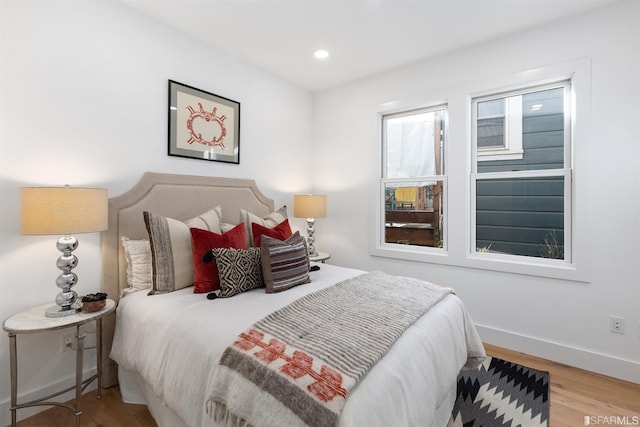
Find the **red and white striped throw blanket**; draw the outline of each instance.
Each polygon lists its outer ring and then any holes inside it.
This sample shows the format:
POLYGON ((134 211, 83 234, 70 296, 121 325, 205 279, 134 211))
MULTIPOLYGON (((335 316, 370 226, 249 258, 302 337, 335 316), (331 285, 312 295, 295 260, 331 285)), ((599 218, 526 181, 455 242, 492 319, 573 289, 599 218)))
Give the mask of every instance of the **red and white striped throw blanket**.
POLYGON ((410 325, 453 290, 415 279, 388 275, 380 272, 372 272, 349 279, 301 298, 267 316, 239 335, 238 339, 224 351, 214 376, 214 390, 207 402, 207 412, 218 422, 223 422, 228 426, 335 426, 350 390, 387 351, 410 325))

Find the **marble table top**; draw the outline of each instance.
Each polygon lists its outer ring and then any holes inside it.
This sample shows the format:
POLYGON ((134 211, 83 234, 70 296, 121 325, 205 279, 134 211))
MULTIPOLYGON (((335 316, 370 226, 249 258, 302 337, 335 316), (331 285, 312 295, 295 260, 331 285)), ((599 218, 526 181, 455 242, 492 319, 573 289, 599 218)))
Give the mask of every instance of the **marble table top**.
POLYGON ((45 317, 45 310, 53 304, 50 303, 31 308, 6 319, 3 324, 3 328, 6 332, 13 333, 32 333, 50 330, 61 329, 86 323, 102 317, 112 312, 116 306, 115 302, 108 298, 105 307, 98 311, 94 312, 85 312, 81 311, 73 315, 58 317, 45 317))

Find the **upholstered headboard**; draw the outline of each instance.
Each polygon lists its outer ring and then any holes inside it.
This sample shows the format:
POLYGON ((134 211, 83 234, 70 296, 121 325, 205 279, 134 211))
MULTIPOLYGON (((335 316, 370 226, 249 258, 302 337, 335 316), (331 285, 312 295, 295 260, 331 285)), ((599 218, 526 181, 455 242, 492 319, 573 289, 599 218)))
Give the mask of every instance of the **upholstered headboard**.
MULTIPOLYGON (((125 236, 131 239, 148 239, 142 212, 147 211, 180 220, 186 220, 196 216, 218 205, 222 206, 222 221, 237 225, 240 217, 240 208, 259 216, 265 216, 274 210, 274 202, 263 194, 253 180, 228 178, 167 174, 146 172, 138 183, 129 191, 119 196, 109 199, 109 227, 107 231, 102 232, 102 257, 103 263, 102 292, 106 292, 111 299, 118 301, 120 292, 127 287, 126 271, 127 267, 121 237, 125 236)), ((103 322, 103 386, 108 387, 117 384, 117 366, 109 357, 115 322, 115 316, 111 316, 103 322)))

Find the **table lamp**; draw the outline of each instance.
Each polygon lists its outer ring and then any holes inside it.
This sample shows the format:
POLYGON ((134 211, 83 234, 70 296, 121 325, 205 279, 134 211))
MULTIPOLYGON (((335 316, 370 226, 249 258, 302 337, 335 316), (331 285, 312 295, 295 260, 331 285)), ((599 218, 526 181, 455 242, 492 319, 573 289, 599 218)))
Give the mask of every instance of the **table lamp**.
POLYGON ((315 218, 321 218, 326 217, 326 195, 294 195, 294 217, 301 218, 306 218, 308 227, 307 230, 308 240, 309 256, 317 256, 318 254, 315 248, 314 228, 315 218))
POLYGON ((45 315, 49 317, 60 317, 74 314, 82 307, 77 300, 77 293, 71 289, 78 281, 77 275, 71 271, 78 263, 78 259, 72 252, 78 247, 78 240, 69 234, 103 231, 108 228, 108 198, 106 189, 86 188, 74 188, 68 187, 27 187, 21 189, 21 233, 28 235, 64 235, 57 242, 57 249, 63 253, 58 259, 56 265, 63 272, 56 278, 56 284, 61 291, 55 298, 56 305, 47 308, 45 315))

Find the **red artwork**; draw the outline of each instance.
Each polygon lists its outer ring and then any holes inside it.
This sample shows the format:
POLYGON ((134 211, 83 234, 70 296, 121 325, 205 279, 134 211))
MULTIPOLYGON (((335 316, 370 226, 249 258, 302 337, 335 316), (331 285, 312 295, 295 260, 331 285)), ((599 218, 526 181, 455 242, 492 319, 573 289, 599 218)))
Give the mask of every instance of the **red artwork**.
POLYGON ((227 132, 224 125, 225 115, 220 116, 216 116, 217 108, 215 106, 211 112, 205 111, 201 103, 198 103, 199 109, 196 111, 190 104, 187 108, 190 114, 186 124, 190 137, 187 143, 192 144, 195 142, 211 147, 218 146, 224 150, 225 146, 223 142, 227 132), (194 122, 199 120, 203 120, 205 122, 197 124, 197 126, 206 126, 208 130, 213 130, 208 134, 212 135, 209 140, 202 136, 202 132, 194 131, 194 122), (211 129, 212 126, 218 129, 211 129))
POLYGON ((264 333, 254 329, 250 329, 248 333, 240 333, 240 339, 233 344, 245 351, 249 351, 257 346, 261 349, 252 355, 268 364, 276 360, 281 359, 287 363, 280 367, 281 373, 294 379, 298 379, 306 375, 311 376, 315 381, 307 387, 308 391, 324 402, 327 402, 338 396, 345 398, 347 392, 342 386, 342 375, 338 372, 325 365, 322 365, 319 373, 314 370, 313 365, 313 357, 299 350, 294 350, 293 355, 289 356, 285 354, 286 344, 276 339, 272 339, 267 343, 263 342, 264 337, 264 333))

